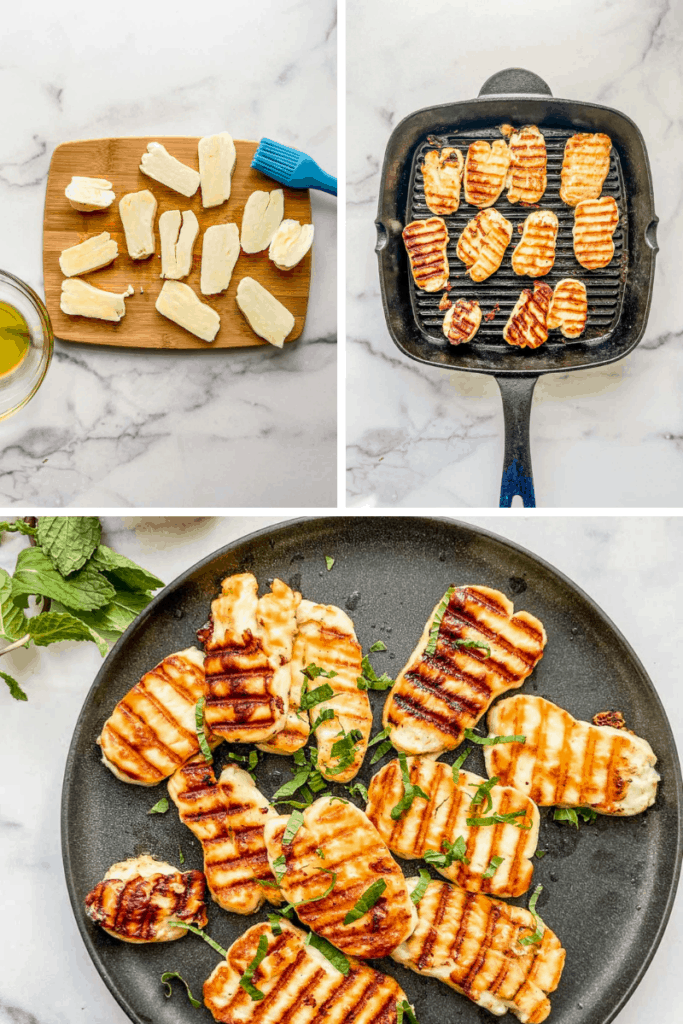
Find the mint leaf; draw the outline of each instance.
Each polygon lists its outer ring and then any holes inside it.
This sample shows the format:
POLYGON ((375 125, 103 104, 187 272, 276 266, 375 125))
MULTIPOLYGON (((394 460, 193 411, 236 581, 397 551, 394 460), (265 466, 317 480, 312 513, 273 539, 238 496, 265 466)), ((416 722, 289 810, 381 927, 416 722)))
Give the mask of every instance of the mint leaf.
POLYGON ((471 729, 467 728, 464 733, 465 737, 479 745, 485 746, 512 743, 525 743, 526 737, 523 735, 514 735, 504 736, 500 735, 490 736, 481 736, 471 729))
POLYGON ((420 880, 410 895, 411 901, 415 904, 419 903, 424 896, 431 879, 430 873, 423 868, 419 868, 419 874, 420 880))
POLYGON ((201 750, 206 762, 210 765, 213 761, 213 755, 205 734, 204 710, 205 706, 205 696, 201 696, 195 706, 195 723, 198 740, 201 750))
POLYGON ((398 804, 393 807, 390 813, 391 819, 395 821, 400 819, 404 812, 410 809, 415 798, 420 798, 429 801, 429 797, 418 785, 411 783, 405 752, 399 752, 399 761, 403 784, 404 792, 402 797, 398 804))
POLYGON ((367 804, 369 800, 368 790, 362 782, 356 781, 347 786, 351 795, 360 798, 367 804))
POLYGON ((11 641, 18 640, 27 633, 26 625, 27 621, 21 609, 17 607, 12 598, 12 579, 4 569, 0 568, 0 635, 11 641))
POLYGON ((92 612, 82 612, 77 616, 93 629, 111 639, 117 639, 137 616, 149 603, 151 599, 150 595, 135 593, 126 590, 117 591, 112 601, 103 607, 92 612))
POLYGON ((16 680, 7 673, 0 671, 0 677, 6 682, 12 697, 17 700, 24 701, 28 700, 27 696, 16 680))
POLYGON ((372 653, 386 651, 388 646, 382 641, 378 640, 369 648, 369 652, 372 653))
POLYGON ((168 924, 173 926, 182 928, 190 931, 200 937, 225 959, 227 960, 228 952, 214 940, 202 929, 187 922, 185 922, 172 918, 168 920, 168 924))
POLYGON ((51 611, 34 616, 26 620, 27 630, 36 646, 47 646, 58 641, 88 641, 95 642, 103 656, 107 654, 108 647, 105 641, 79 618, 68 612, 55 612, 51 611))
POLYGON ((153 807, 148 810, 147 814, 162 814, 166 813, 169 809, 169 802, 167 797, 162 797, 153 807))
POLYGON ((5 532, 18 532, 25 535, 34 536, 36 532, 36 528, 29 525, 21 520, 17 520, 11 523, 7 521, 0 522, 0 533, 5 532))
POLYGON ((326 554, 325 558, 327 571, 331 570, 335 562, 334 558, 326 554))
POLYGON ((453 782, 457 785, 459 781, 459 772, 464 762, 471 752, 472 748, 468 747, 460 754, 452 766, 452 774, 453 782))
POLYGON ((172 987, 170 983, 172 979, 177 979, 182 982, 185 986, 188 998, 191 1004, 195 1008, 199 1008, 203 1005, 199 1000, 194 997, 186 980, 177 972, 164 972, 161 976, 161 980, 166 988, 165 996, 170 999, 172 992, 172 987))
POLYGON ((23 549, 19 554, 12 582, 12 596, 15 601, 25 595, 37 595, 52 598, 72 610, 91 611, 105 606, 114 598, 116 591, 110 582, 100 573, 90 565, 76 572, 65 580, 53 566, 48 557, 39 547, 23 549))
POLYGON ((101 534, 101 525, 98 517, 76 516, 39 516, 36 534, 37 543, 48 556, 54 567, 64 576, 68 576, 75 571, 82 568, 92 555, 99 542, 101 534))
POLYGON ((262 934, 259 939, 256 955, 246 969, 239 981, 240 986, 248 993, 253 1001, 257 1001, 263 999, 266 994, 261 991, 252 983, 252 979, 260 964, 266 956, 268 951, 268 940, 266 935, 262 934))
POLYGON ((163 581, 128 558, 114 551, 105 545, 100 544, 96 549, 92 558, 91 565, 118 578, 129 589, 139 593, 145 593, 156 590, 164 586, 163 581))
POLYGON ((317 950, 338 970, 345 976, 349 974, 350 964, 345 954, 338 949, 325 939, 313 932, 309 932, 305 940, 305 945, 310 945, 317 950))
POLYGON ((532 934, 518 940, 519 944, 524 946, 541 942, 545 929, 545 925, 535 910, 537 901, 540 894, 543 890, 543 886, 540 883, 535 889, 530 899, 528 908, 532 915, 536 923, 536 929, 532 934))
POLYGON ((363 893, 352 909, 348 911, 343 920, 344 925, 350 924, 361 918, 374 907, 386 889, 386 882, 382 877, 371 884, 363 893))
POLYGON ((488 867, 482 875, 482 879, 487 879, 492 878, 500 864, 503 862, 504 858, 500 856, 494 856, 490 861, 488 867))
POLYGON ((304 822, 304 817, 300 810, 294 810, 288 820, 282 840, 282 845, 290 845, 292 842, 295 835, 304 822))
POLYGON ((271 803, 280 802, 289 797, 293 796, 293 794, 305 784, 311 772, 311 768, 307 766, 295 775, 293 779, 286 783, 278 789, 271 799, 271 803))
POLYGON ((456 588, 452 586, 448 588, 434 615, 430 628, 429 639, 424 651, 425 655, 431 655, 435 654, 441 623, 451 598, 456 588))

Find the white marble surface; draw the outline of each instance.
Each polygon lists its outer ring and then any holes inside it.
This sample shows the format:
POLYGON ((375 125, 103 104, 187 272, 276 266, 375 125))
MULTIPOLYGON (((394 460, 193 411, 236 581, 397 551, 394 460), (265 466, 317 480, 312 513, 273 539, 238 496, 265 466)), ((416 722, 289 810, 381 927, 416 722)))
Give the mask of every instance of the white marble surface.
MULTIPOLYGON (((203 352, 134 351, 57 341, 52 366, 38 396, 10 421, 0 424, 0 500, 3 504, 84 507, 323 507, 336 504, 336 199, 317 192, 312 194, 316 241, 308 318, 302 338, 279 351, 271 347, 203 352)), ((305 150, 334 174, 336 162, 336 0, 204 0, 198 5, 142 0, 112 6, 69 0, 3 4, 0 86, 4 98, 0 139, 0 266, 19 276, 42 294, 42 222, 46 177, 53 148, 66 140, 117 135, 200 135, 227 129, 237 137, 259 139, 265 135, 305 150)))
POLYGON ((550 4, 536 0, 520 5, 497 0, 455 5, 445 0, 423 0, 417 5, 389 0, 348 0, 348 232, 348 501, 351 506, 473 508, 497 506, 503 454, 503 416, 497 387, 492 378, 427 367, 402 356, 389 336, 382 311, 374 245, 379 175, 388 136, 402 118, 421 107, 475 97, 488 76, 508 66, 522 66, 546 79, 555 96, 600 103, 617 108, 635 120, 644 135, 652 167, 660 244, 651 316, 644 340, 630 357, 604 369, 546 376, 537 384, 532 415, 532 452, 538 505, 556 507, 683 506, 683 356, 679 269, 683 246, 683 208, 681 182, 683 96, 683 5, 669 0, 565 0, 550 4))
MULTIPOLYGON (((80 939, 65 890, 59 842, 59 811, 62 774, 71 735, 81 704, 101 661, 93 645, 60 644, 46 649, 11 653, 3 660, 2 668, 22 678, 30 702, 18 704, 0 690, 0 862, 3 866, 3 926, 0 936, 0 1024, 126 1024, 127 1019, 101 981, 80 939)), ((671 559, 683 549, 683 520, 668 518, 545 518, 521 517, 479 517, 468 520, 524 545, 570 576, 603 608, 630 641, 654 681, 679 741, 683 735, 683 704, 678 667, 683 635, 679 609, 683 606, 683 575, 671 559)), ((105 521, 106 541, 169 581, 190 565, 224 543, 274 522, 279 518, 150 519, 149 516, 105 521)), ((683 953, 683 896, 679 896, 663 941, 640 987, 617 1019, 619 1024, 640 1024, 644 1019, 673 1024, 680 1020, 680 964, 683 953)), ((0 565, 11 569, 24 539, 9 538, 0 545, 0 565)))

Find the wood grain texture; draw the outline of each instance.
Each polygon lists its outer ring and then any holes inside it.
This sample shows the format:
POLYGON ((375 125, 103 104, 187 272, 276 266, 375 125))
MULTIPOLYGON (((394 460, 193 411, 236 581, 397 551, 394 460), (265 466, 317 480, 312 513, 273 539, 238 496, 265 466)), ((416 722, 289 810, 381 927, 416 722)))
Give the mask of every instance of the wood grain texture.
MULTIPOLYGON (((234 222, 241 228, 243 209, 250 194, 257 189, 268 191, 283 186, 250 167, 258 142, 235 140, 237 157, 230 199, 221 206, 203 210, 200 189, 190 200, 143 174, 139 169, 140 159, 150 141, 159 141, 174 157, 198 170, 198 137, 148 137, 95 139, 63 143, 53 152, 46 192, 43 232, 43 259, 46 302, 56 337, 67 340, 130 347, 192 349, 268 345, 252 331, 235 302, 238 281, 247 276, 255 278, 292 312, 296 323, 286 342, 295 340, 303 332, 308 302, 311 268, 311 252, 290 272, 279 271, 264 252, 248 256, 241 251, 227 291, 215 296, 200 295, 200 269, 203 232, 212 224, 234 222), (200 224, 190 275, 182 280, 221 315, 221 325, 214 343, 206 343, 158 313, 154 306, 162 286, 158 218, 164 211, 193 209, 200 224), (136 292, 126 300, 126 314, 119 324, 64 314, 59 307, 63 276, 58 263, 61 251, 105 230, 118 242, 119 254, 112 265, 83 276, 83 280, 105 290, 123 292, 130 283, 136 292), (155 223, 156 253, 145 260, 134 261, 128 255, 118 205, 124 194, 148 189, 157 197, 158 207, 155 223), (63 192, 74 174, 111 180, 116 199, 108 210, 84 214, 73 209, 63 192)), ((284 189, 285 217, 311 224, 311 208, 308 190, 284 189)))

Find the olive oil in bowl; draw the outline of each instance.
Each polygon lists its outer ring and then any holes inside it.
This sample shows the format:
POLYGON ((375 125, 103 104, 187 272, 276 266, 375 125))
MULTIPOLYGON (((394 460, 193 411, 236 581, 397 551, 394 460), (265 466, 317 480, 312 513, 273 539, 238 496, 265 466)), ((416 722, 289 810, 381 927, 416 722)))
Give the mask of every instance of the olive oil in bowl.
POLYGON ((43 382, 51 361, 54 339, 48 313, 42 300, 29 286, 7 271, 0 270, 0 421, 22 409, 35 395, 43 382))
POLYGON ((17 368, 26 355, 30 342, 30 332, 28 324, 20 312, 13 306, 6 302, 0 301, 0 377, 4 377, 17 368))

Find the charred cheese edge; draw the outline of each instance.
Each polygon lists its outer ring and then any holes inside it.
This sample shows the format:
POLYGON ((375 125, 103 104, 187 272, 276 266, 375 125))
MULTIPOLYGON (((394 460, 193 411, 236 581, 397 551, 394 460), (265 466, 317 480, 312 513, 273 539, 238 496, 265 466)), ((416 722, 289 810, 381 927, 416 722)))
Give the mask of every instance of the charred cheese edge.
POLYGON ((425 220, 417 220, 410 223, 403 229, 402 235, 410 263, 412 275, 417 287, 426 292, 434 292, 443 289, 448 282, 449 272, 449 265, 446 251, 449 237, 445 222, 440 217, 432 217, 425 220))
POLYGON ((446 216, 454 213, 459 209, 461 183, 464 164, 462 153, 456 148, 449 147, 439 150, 430 150, 425 155, 422 167, 425 200, 429 209, 438 216, 446 216))
POLYGON ((545 192, 547 184, 547 158, 545 138, 536 125, 530 125, 516 131, 511 135, 509 142, 510 156, 510 165, 506 181, 507 198, 510 203, 522 202, 530 204, 539 202, 545 192))
POLYGON ((544 283, 536 281, 534 285, 533 293, 530 289, 524 289, 520 295, 510 315, 503 332, 504 339, 511 345, 519 347, 538 348, 547 341, 548 333, 547 319, 553 294, 552 289, 544 283))
POLYGON ((304 682, 309 683, 302 671, 311 663, 307 657, 307 637, 299 631, 299 607, 297 611, 297 632, 294 640, 290 665, 290 687, 288 708, 283 728, 268 742, 256 744, 261 750, 286 756, 292 755, 306 744, 310 736, 311 726, 308 712, 301 709, 301 701, 304 682))
POLYGON ((555 250, 559 224, 556 214, 550 210, 537 210, 528 215, 525 221, 522 236, 512 255, 512 266, 515 273, 520 276, 527 275, 535 278, 546 275, 552 268, 555 260, 555 250))
POLYGON ((585 284, 577 279, 567 278, 558 282, 555 286, 547 317, 547 329, 560 329, 563 336, 567 338, 575 338, 580 336, 585 329, 587 318, 587 294, 585 284))
POLYGON ((616 201, 611 196, 604 196, 595 200, 584 200, 576 205, 574 214, 573 237, 574 252, 577 260, 586 270, 593 270, 603 268, 609 265, 614 255, 615 249, 613 239, 613 235, 619 222, 619 213, 616 201))
POLYGON ((457 244, 456 253, 468 268, 468 274, 475 283, 484 281, 499 269, 513 232, 513 225, 494 208, 483 210, 467 223, 460 236, 457 244))
POLYGON ((561 174, 560 198, 568 205, 573 206, 586 199, 597 199, 600 195, 610 167, 611 139, 605 134, 577 133, 569 138, 565 145, 561 174))
POLYGON ((510 160, 510 152, 507 143, 500 139, 495 139, 492 144, 484 140, 477 140, 469 146, 464 171, 464 185, 466 202, 482 209, 493 205, 499 197, 505 186, 510 160))
POLYGON ((482 313, 479 303, 475 300, 469 301, 465 299, 458 299, 446 312, 442 327, 443 333, 450 343, 454 345, 469 342, 476 334, 481 323, 482 313))

